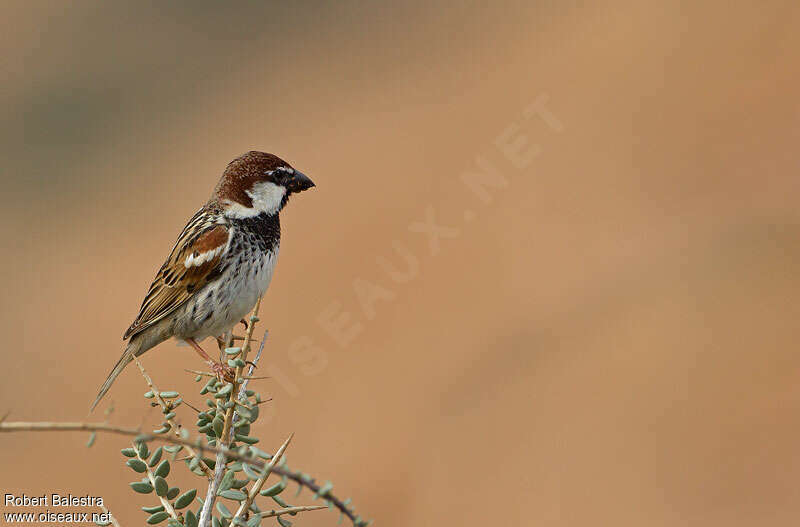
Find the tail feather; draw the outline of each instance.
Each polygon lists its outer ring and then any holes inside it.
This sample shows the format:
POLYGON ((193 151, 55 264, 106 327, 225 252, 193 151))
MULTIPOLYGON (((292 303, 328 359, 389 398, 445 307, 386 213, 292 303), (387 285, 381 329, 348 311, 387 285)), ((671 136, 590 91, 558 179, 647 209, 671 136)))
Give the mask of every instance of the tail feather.
POLYGON ((133 361, 134 357, 142 354, 147 350, 143 350, 138 339, 129 342, 125 350, 101 387, 95 400, 91 406, 90 413, 93 411, 100 401, 107 393, 113 383, 127 365, 133 361))

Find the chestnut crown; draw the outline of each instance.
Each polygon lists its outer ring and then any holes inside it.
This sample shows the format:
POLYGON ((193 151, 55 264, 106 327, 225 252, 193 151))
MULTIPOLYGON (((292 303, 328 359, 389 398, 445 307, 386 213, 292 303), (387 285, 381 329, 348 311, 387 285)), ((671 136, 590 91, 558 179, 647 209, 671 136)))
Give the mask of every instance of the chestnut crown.
POLYGON ((285 161, 272 154, 258 151, 251 151, 237 157, 228 164, 214 192, 212 200, 218 201, 229 215, 236 217, 251 217, 262 213, 273 214, 279 212, 286 204, 291 194, 301 192, 315 186, 313 182, 303 173, 295 169, 285 161))

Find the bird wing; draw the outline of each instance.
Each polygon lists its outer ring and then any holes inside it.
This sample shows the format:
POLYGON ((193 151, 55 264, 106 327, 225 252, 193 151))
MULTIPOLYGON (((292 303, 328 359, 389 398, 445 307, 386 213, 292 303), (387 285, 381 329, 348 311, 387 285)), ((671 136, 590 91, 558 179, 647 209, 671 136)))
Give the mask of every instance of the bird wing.
POLYGON ((221 263, 229 247, 231 229, 225 224, 219 223, 219 216, 209 214, 201 209, 190 221, 180 235, 170 255, 160 269, 152 283, 135 320, 124 334, 123 340, 137 334, 165 318, 188 300, 200 289, 219 275, 221 263))

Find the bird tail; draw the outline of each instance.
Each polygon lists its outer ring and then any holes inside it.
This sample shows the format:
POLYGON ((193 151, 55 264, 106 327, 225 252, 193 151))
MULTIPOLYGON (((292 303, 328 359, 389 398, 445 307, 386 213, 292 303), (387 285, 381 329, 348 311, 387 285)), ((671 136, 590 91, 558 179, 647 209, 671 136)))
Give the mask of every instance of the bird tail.
POLYGON ((135 338, 128 342, 127 347, 101 387, 97 396, 90 409, 90 414, 100 401, 106 394, 115 380, 123 370, 134 358, 143 354, 147 349, 141 345, 141 339, 135 338))

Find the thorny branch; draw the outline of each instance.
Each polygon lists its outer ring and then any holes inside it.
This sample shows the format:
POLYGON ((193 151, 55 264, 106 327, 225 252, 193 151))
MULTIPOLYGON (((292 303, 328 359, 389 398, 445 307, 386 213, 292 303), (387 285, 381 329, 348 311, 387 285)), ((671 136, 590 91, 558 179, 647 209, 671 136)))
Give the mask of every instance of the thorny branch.
MULTIPOLYGON (((134 356, 134 360, 148 385, 162 409, 166 414, 170 408, 165 400, 161 397, 160 393, 154 384, 151 378, 142 365, 138 358, 134 356)), ((213 473, 204 461, 199 457, 199 467, 209 479, 213 477, 213 473)), ((180 427, 174 420, 174 418, 166 418, 165 420, 169 423, 176 436, 180 437, 180 427)), ((193 457, 195 456, 195 452, 190 446, 185 446, 186 450, 189 455, 193 457)))
MULTIPOLYGON (((201 439, 189 440, 181 436, 179 427, 172 417, 166 420, 175 432, 175 437, 143 433, 138 429, 113 426, 107 423, 63 422, 6 422, 7 412, 0 420, 0 432, 31 431, 82 431, 115 433, 134 437, 137 442, 157 441, 184 446, 192 458, 198 453, 216 454, 217 460, 213 476, 207 464, 200 459, 200 467, 210 480, 208 492, 200 517, 199 527, 210 526, 211 511, 227 462, 235 460, 262 470, 262 475, 251 490, 246 501, 234 515, 238 517, 246 512, 270 472, 284 477, 309 490, 335 507, 358 527, 368 525, 349 508, 349 500, 342 501, 330 492, 331 484, 320 485, 312 478, 301 472, 294 472, 284 465, 277 465, 290 440, 291 436, 271 459, 269 464, 254 456, 243 455, 228 448, 233 435, 233 427, 239 417, 234 404, 226 413, 221 444, 217 447, 204 444, 201 439), (206 523, 203 523, 203 514, 206 514, 206 523)), ((253 377, 253 371, 262 354, 267 336, 266 331, 257 352, 247 374, 243 375, 243 365, 236 368, 235 386, 241 382, 237 389, 231 391, 228 401, 233 402, 237 399, 246 399, 245 391, 249 380, 261 377, 253 377)), ((262 518, 329 508, 325 505, 289 507, 260 513, 262 518)), ((246 361, 253 341, 252 336, 260 303, 260 297, 250 318, 242 350, 242 360, 246 361)), ((137 365, 159 404, 167 414, 169 408, 140 362, 136 360, 137 365)), ((171 516, 175 517, 175 512, 167 502, 165 508, 171 516)))

